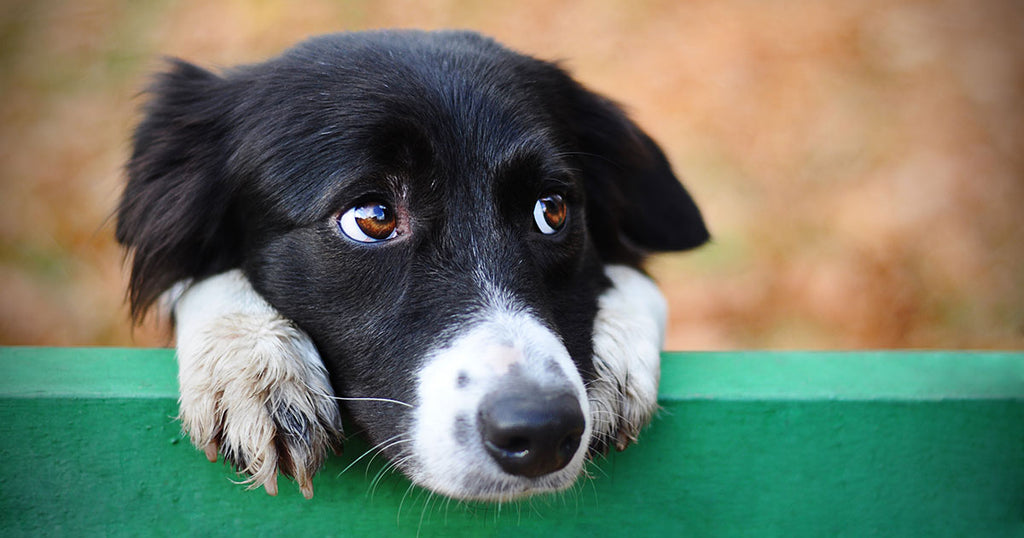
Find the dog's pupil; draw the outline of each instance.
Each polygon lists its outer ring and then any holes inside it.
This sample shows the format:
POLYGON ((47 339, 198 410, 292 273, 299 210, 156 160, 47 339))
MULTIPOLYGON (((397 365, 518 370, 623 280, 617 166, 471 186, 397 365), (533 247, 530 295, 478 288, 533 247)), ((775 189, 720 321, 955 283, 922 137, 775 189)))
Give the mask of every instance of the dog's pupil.
POLYGON ((355 213, 355 220, 360 229, 371 238, 381 240, 387 239, 394 231, 396 226, 396 222, 393 211, 387 206, 379 203, 370 203, 356 208, 355 213))
POLYGON ((566 207, 562 196, 556 194, 552 194, 543 198, 540 200, 543 206, 543 212, 545 220, 551 228, 557 230, 561 228, 564 223, 566 215, 566 207))

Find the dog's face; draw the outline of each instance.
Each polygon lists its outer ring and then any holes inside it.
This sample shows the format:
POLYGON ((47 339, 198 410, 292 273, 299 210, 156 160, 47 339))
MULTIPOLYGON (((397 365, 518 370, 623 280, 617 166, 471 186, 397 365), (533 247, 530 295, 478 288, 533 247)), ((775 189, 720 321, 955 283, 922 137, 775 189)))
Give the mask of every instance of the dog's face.
MULTIPOLYGON (((609 360, 594 345, 608 330, 598 319, 622 314, 609 298, 646 293, 610 276, 610 265, 636 266, 646 251, 690 249, 708 238, 698 210, 672 174, 660 150, 611 103, 581 87, 556 66, 511 52, 473 33, 388 32, 329 36, 308 41, 277 59, 217 76, 180 62, 157 82, 146 120, 140 125, 119 223, 119 239, 135 248, 132 304, 139 312, 172 283, 240 267, 264 299, 311 336, 350 415, 372 442, 413 479, 437 491, 464 498, 500 498, 565 487, 577 477, 587 454, 620 443, 621 427, 599 413, 609 397, 594 387, 618 383, 604 378, 609 360)), ((617 346, 649 346, 650 335, 616 334, 617 346)))

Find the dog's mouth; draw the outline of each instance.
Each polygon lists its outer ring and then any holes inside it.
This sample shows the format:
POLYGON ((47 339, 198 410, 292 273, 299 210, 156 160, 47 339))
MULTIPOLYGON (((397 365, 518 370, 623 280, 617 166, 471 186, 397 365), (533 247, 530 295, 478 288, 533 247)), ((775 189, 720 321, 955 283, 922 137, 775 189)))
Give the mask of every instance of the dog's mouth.
POLYGON ((411 453, 402 466, 413 481, 433 491, 459 499, 501 501, 569 487, 581 473, 591 436, 590 408, 583 381, 564 346, 553 333, 528 314, 516 313, 491 317, 428 358, 418 376, 418 406, 413 415, 411 453))

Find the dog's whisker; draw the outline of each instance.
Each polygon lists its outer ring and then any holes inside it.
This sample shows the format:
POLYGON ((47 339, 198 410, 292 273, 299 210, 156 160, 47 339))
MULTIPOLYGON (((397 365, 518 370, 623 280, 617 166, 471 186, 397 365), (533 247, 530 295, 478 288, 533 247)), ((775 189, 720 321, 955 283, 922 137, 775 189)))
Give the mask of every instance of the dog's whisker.
MULTIPOLYGON (((591 479, 595 478, 595 474, 591 472, 592 469, 596 470, 597 473, 605 477, 609 476, 607 472, 595 461, 591 460, 589 465, 584 466, 582 471, 582 475, 591 479)), ((604 456, 601 457, 605 458, 604 456)))
POLYGON ((436 496, 434 492, 428 491, 426 500, 422 509, 417 530, 417 537, 418 537, 423 526, 425 517, 436 496))
POLYGON ((367 456, 371 456, 371 458, 367 463, 368 467, 376 455, 393 446, 409 441, 409 439, 403 439, 404 434, 398 434, 368 449, 345 467, 337 476, 340 477, 367 456))
POLYGON ((447 526, 448 524, 448 514, 450 513, 452 501, 454 500, 450 497, 446 497, 445 500, 443 516, 444 514, 444 525, 447 526))
POLYGON ((389 461, 378 471, 370 482, 369 487, 369 496, 372 501, 376 493, 377 488, 386 472, 394 467, 395 465, 394 461, 389 461))
POLYGON ((386 474, 391 473, 399 469, 402 464, 409 460, 408 456, 394 460, 392 460, 382 467, 371 481, 370 486, 370 496, 372 498, 383 478, 386 474))
POLYGON ((400 439, 392 438, 394 440, 386 445, 382 445, 377 447, 374 451, 375 452, 367 463, 367 474, 369 471, 369 469, 375 459, 378 455, 382 455, 384 451, 392 447, 405 443, 411 442, 413 440, 408 438, 404 438, 400 439))
POLYGON ((387 398, 365 397, 349 397, 327 396, 332 399, 342 401, 371 401, 387 403, 391 403, 404 406, 410 408, 415 408, 412 404, 393 399, 387 398))
POLYGON ((414 483, 410 483, 403 495, 400 501, 396 515, 396 526, 400 524, 402 509, 406 500, 410 494, 416 487, 414 483))

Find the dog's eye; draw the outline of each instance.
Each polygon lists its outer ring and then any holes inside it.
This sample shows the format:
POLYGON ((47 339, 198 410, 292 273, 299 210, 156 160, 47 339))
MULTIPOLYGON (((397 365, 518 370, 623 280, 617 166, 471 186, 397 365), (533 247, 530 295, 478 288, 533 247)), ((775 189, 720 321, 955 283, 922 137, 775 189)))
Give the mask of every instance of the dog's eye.
POLYGON ((397 236, 397 221, 395 213, 389 206, 381 203, 372 202, 355 206, 346 211, 338 217, 339 227, 346 236, 356 241, 370 243, 385 241, 397 236))
POLYGON ((553 234, 561 230, 565 223, 567 215, 567 206, 562 196, 558 194, 550 194, 542 197, 537 200, 533 211, 534 220, 539 231, 548 235, 553 234))

